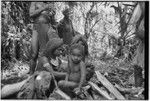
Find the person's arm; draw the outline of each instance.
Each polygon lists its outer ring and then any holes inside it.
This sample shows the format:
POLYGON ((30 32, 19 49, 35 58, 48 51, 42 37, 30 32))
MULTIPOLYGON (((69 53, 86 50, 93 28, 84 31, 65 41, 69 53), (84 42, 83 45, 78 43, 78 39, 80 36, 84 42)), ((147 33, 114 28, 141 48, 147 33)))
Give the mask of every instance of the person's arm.
POLYGON ((78 88, 81 88, 86 79, 86 69, 85 64, 82 60, 80 63, 81 75, 81 77, 80 82, 78 88))
POLYGON ((31 44, 31 55, 30 68, 30 74, 33 74, 35 70, 37 58, 38 58, 39 47, 38 40, 38 35, 37 31, 34 30, 32 35, 31 44))
POLYGON ((66 76, 65 81, 68 81, 69 77, 69 72, 67 72, 66 76))
POLYGON ((41 62, 43 63, 43 67, 48 71, 53 74, 53 70, 51 65, 50 65, 47 57, 43 56, 41 60, 43 60, 41 62))
POLYGON ((43 11, 49 8, 49 7, 48 3, 45 7, 42 7, 38 9, 36 9, 36 2, 32 2, 30 8, 29 13, 31 18, 32 17, 37 16, 39 14, 43 11))
POLYGON ((80 94, 81 90, 81 88, 83 84, 86 79, 86 71, 85 64, 82 60, 80 63, 81 77, 78 87, 75 88, 74 91, 77 95, 80 94))
POLYGON ((68 81, 70 73, 71 64, 71 60, 69 55, 67 58, 68 58, 68 63, 67 74, 65 80, 66 81, 68 81))

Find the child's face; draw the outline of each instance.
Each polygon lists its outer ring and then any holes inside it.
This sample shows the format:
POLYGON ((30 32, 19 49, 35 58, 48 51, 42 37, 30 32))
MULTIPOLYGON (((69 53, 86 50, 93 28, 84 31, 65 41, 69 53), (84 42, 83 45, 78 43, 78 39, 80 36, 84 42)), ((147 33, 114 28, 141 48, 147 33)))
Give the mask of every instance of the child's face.
POLYGON ((73 63, 77 64, 81 62, 80 61, 82 60, 82 54, 81 50, 77 49, 73 49, 71 52, 71 58, 73 62, 73 63))

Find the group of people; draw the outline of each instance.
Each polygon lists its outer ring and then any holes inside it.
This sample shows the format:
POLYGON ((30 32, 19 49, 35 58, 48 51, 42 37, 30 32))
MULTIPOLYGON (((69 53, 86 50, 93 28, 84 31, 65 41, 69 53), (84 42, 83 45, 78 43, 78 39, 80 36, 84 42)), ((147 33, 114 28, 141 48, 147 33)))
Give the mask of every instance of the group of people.
POLYGON ((55 87, 58 87, 64 92, 72 98, 77 94, 81 92, 82 86, 86 84, 86 79, 88 79, 87 74, 91 74, 94 70, 93 66, 91 66, 91 70, 85 67, 89 64, 87 63, 88 57, 88 46, 86 42, 86 40, 83 35, 73 29, 72 21, 69 18, 70 13, 70 9, 66 9, 62 12, 64 16, 64 18, 56 25, 54 17, 55 13, 53 9, 52 10, 53 6, 50 2, 49 4, 44 2, 33 2, 31 3, 30 12, 30 16, 33 20, 34 22, 34 26, 32 34, 31 48, 32 57, 31 55, 30 68, 30 75, 32 75, 32 78, 25 84, 22 87, 18 94, 18 98, 23 99, 31 99, 35 98, 44 99, 46 98, 46 92, 49 92, 47 96, 48 97, 51 91, 53 91, 55 87), (61 60, 62 55, 64 56, 66 61, 64 63, 62 59, 61 60))

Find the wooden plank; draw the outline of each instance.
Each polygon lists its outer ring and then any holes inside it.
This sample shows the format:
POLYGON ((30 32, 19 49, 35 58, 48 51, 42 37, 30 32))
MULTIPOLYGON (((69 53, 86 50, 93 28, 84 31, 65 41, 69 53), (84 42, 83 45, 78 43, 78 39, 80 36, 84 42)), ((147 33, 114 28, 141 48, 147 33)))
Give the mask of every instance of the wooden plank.
POLYGON ((55 92, 67 100, 71 100, 71 98, 66 94, 58 88, 55 90, 55 92))
POLYGON ((92 82, 88 82, 89 84, 90 85, 103 96, 107 99, 109 100, 113 100, 113 98, 111 98, 107 92, 101 89, 95 84, 92 82))
POLYGON ((144 89, 143 87, 133 88, 128 88, 120 87, 119 85, 115 84, 115 86, 120 92, 129 93, 135 94, 138 93, 144 89))
POLYGON ((125 99, 123 95, 109 82, 99 71, 95 71, 96 74, 98 79, 112 94, 114 94, 115 97, 120 100, 124 100, 125 99))
POLYGON ((28 78, 20 82, 12 84, 5 85, 1 90, 1 98, 4 98, 19 91, 22 86, 31 78, 29 76, 28 78))

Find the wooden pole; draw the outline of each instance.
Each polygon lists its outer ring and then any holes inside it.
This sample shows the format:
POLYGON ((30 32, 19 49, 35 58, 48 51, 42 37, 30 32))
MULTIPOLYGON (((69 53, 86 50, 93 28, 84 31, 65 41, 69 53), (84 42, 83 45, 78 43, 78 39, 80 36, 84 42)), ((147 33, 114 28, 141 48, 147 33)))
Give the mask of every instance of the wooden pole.
POLYGON ((125 100, 124 96, 109 82, 99 71, 95 71, 96 74, 99 81, 112 93, 117 99, 121 100, 125 100))
POLYGON ((107 92, 101 89, 95 84, 92 82, 88 82, 90 86, 91 84, 92 88, 95 88, 93 89, 99 92, 97 93, 99 93, 107 99, 109 100, 113 100, 113 98, 111 98, 107 92))
POLYGON ((5 85, 1 90, 1 98, 4 98, 19 91, 21 87, 25 84, 27 80, 29 80, 30 77, 26 79, 21 82, 18 83, 5 85))

